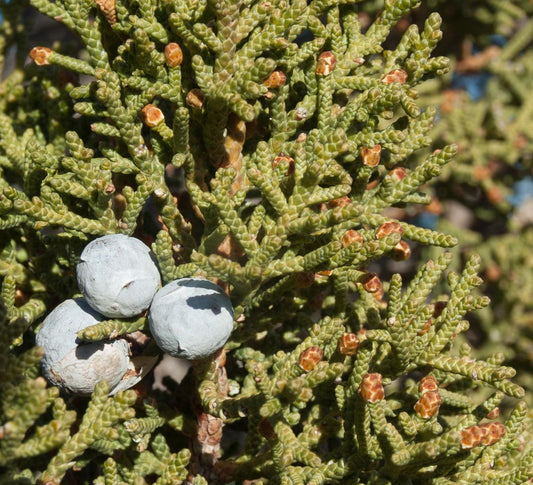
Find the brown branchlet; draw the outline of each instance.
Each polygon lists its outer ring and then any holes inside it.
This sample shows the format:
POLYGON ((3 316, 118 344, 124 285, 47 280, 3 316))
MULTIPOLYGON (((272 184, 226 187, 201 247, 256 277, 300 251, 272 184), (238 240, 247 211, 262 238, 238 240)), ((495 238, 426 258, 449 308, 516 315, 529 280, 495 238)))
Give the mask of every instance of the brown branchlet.
MULTIPOLYGON (((446 307, 447 303, 446 301, 437 301, 434 306, 434 308, 432 316, 434 318, 438 318, 441 314, 445 307, 446 307)), ((433 322, 431 317, 430 319, 428 319, 424 326, 419 330, 417 334, 420 336, 426 334, 429 330, 433 322)))

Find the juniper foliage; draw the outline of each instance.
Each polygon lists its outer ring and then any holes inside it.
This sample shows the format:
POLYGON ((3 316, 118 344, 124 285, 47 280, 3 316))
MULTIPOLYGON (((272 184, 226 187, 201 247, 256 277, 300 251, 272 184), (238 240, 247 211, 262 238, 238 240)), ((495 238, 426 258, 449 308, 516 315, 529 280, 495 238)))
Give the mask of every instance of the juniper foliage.
MULTIPOLYGON (((533 458, 531 423, 522 387, 511 381, 515 374, 500 351, 478 361, 460 335, 468 329, 467 313, 488 306, 488 298, 478 295, 480 258, 472 254, 459 271, 450 271, 455 236, 409 223, 397 210, 431 202, 426 183, 438 176, 458 151, 452 142, 429 151, 436 108, 417 102, 418 86, 449 71, 449 60, 432 54, 442 36, 440 15, 431 12, 421 26, 399 27, 418 4, 415 0, 387 0, 374 16, 373 3, 355 1, 121 0, 2 1, 1 48, 2 62, 15 48, 15 68, 0 84, 0 263, 2 307, 0 342, 0 483, 193 484, 215 483, 296 484, 372 483, 524 483, 531 477, 533 458), (33 344, 42 317, 60 301, 76 295, 75 267, 82 249, 95 236, 118 232, 142 238, 156 254, 164 282, 186 276, 203 276, 219 283, 230 294, 235 310, 235 329, 224 349, 210 359, 195 363, 183 382, 166 381, 166 390, 153 389, 148 378, 135 388, 109 396, 107 382, 99 383, 90 399, 61 394, 38 375, 42 350, 33 344), (73 31, 79 44, 27 45, 24 10, 29 5, 73 31), (386 274, 379 262, 408 257, 414 244, 438 248, 435 257, 422 262, 413 275, 386 274)), ((100 340, 147 330, 145 317, 128 320, 109 320, 81 332, 82 340, 100 340)))

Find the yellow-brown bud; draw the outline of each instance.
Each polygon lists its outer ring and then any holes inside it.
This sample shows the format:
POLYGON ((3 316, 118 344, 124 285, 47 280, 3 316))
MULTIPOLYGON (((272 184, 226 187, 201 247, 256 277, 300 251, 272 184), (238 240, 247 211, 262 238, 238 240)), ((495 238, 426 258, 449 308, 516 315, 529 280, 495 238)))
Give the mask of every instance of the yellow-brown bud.
POLYGON ((502 271, 500 267, 495 263, 494 262, 490 262, 487 266, 485 273, 487 280, 494 282, 499 280, 502 276, 502 271))
POLYGON ((148 104, 142 109, 143 119, 145 124, 150 127, 155 127, 164 121, 165 118, 163 112, 156 106, 152 104, 148 104))
POLYGON ((183 55, 181 47, 176 43, 173 42, 166 45, 164 51, 166 64, 170 67, 176 67, 182 64, 183 59, 183 55))
POLYGON ((495 186, 489 188, 486 194, 489 201, 493 204, 497 204, 501 203, 504 199, 504 195, 501 189, 495 186))
POLYGON ((442 204, 438 198, 434 197, 431 201, 425 208, 426 211, 432 214, 441 214, 443 208, 442 204))
POLYGON ((491 170, 488 166, 484 165, 477 165, 473 167, 473 169, 472 174, 474 179, 478 181, 482 181, 485 180, 489 178, 493 175, 491 170))
POLYGON ((358 391, 360 395, 363 400, 370 403, 374 403, 380 400, 384 399, 385 393, 384 395, 383 379, 382 375, 378 373, 371 373, 365 375, 359 387, 358 391))
POLYGON ((52 53, 51 49, 47 47, 42 47, 38 46, 33 48, 30 52, 30 57, 37 65, 41 66, 45 65, 49 65, 48 60, 52 53))

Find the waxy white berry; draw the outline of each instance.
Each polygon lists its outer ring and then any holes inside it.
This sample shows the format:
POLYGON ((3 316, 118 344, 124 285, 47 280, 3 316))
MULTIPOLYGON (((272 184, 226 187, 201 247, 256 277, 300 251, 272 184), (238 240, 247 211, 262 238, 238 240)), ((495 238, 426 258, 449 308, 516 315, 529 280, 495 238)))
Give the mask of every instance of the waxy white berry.
POLYGON ((138 315, 148 308, 153 297, 160 285, 160 274, 153 254, 148 247, 139 240, 135 238, 120 234, 102 236, 87 245, 80 256, 80 261, 77 266, 77 279, 79 288, 90 306, 102 314, 111 318, 126 318, 138 315))
POLYGON ((150 330, 154 339, 161 350, 170 355, 191 360, 201 359, 210 356, 223 346, 229 337, 233 328, 233 310, 230 299, 219 286, 204 278, 184 278, 170 282, 156 293, 149 311, 149 320, 150 330))
POLYGON ((131 365, 129 354, 129 343, 121 339, 112 341, 98 342, 83 342, 77 336, 78 331, 102 321, 104 317, 91 308, 83 298, 66 300, 54 309, 46 318, 36 338, 36 344, 44 349, 44 355, 41 362, 44 375, 50 383, 72 393, 79 394, 88 394, 92 393, 96 384, 104 380, 108 382, 113 393, 114 388, 119 385, 131 365))

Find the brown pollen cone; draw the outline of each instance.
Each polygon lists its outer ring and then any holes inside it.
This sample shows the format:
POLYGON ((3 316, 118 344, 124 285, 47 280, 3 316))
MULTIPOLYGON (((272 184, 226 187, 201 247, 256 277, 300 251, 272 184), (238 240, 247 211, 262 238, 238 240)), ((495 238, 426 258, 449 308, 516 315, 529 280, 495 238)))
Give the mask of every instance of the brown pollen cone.
POLYGON ((363 239, 361 235, 358 231, 352 229, 348 231, 342 236, 341 240, 341 244, 343 248, 347 247, 355 243, 362 243, 363 239))
POLYGON ((102 12, 107 21, 110 25, 114 25, 118 20, 116 10, 116 4, 115 0, 95 0, 95 2, 99 8, 102 12))
POLYGON ((355 333, 349 332, 345 332, 338 340, 338 347, 340 352, 344 355, 355 355, 357 352, 359 344, 359 339, 355 333))
POLYGON ((30 52, 30 57, 37 65, 41 66, 45 65, 49 65, 48 58, 52 55, 52 50, 47 47, 42 47, 38 46, 33 48, 30 52))
POLYGON ((411 249, 409 245, 406 241, 402 240, 393 248, 392 254, 392 258, 396 261, 404 261, 408 259, 411 255, 411 249))
POLYGON ((316 74, 323 76, 327 76, 333 71, 336 66, 337 60, 335 55, 330 51, 325 51, 320 54, 317 65, 316 70, 316 74))
POLYGON ((399 222, 391 221, 390 222, 386 222, 382 224, 376 229, 375 233, 376 239, 382 239, 392 234, 398 234, 402 235, 404 231, 399 222))
POLYGON ((170 67, 176 67, 182 64, 183 58, 183 53, 181 47, 176 43, 170 43, 165 46, 164 52, 166 64, 170 67))
POLYGON ((323 351, 317 346, 313 346, 306 349, 300 354, 299 359, 299 364, 302 369, 306 371, 312 370, 321 360, 323 356, 323 351))
POLYGON ((366 273, 361 279, 360 281, 363 287, 367 292, 371 293, 375 293, 381 291, 383 287, 382 283, 379 277, 374 273, 366 273))
POLYGON ((360 395, 363 400, 370 403, 374 403, 380 400, 384 399, 385 393, 384 395, 383 379, 382 375, 378 373, 369 373, 364 376, 358 391, 360 395))
POLYGON ((270 89, 274 89, 283 86, 286 82, 286 76, 281 70, 276 70, 271 73, 263 82, 262 84, 270 89))
POLYGON ((378 165, 380 160, 381 154, 381 145, 377 144, 372 147, 365 147, 361 148, 361 157, 364 165, 374 167, 378 165))
POLYGON ((420 394, 422 395, 427 392, 433 392, 438 391, 438 383, 435 377, 430 375, 423 377, 420 381, 418 388, 420 394))
POLYGON ((294 173, 295 162, 293 158, 289 156, 282 152, 273 159, 272 164, 272 168, 275 169, 279 164, 282 167, 287 166, 286 175, 290 175, 294 173))
POLYGON ((433 417, 438 411, 441 403, 441 398, 438 391, 428 391, 421 396, 419 400, 415 403, 414 408, 415 411, 420 417, 425 419, 433 417))
POLYGON ((203 105, 205 99, 205 95, 202 91, 202 90, 198 88, 193 88, 195 89, 190 90, 187 95, 186 98, 186 103, 190 106, 194 108, 200 109, 203 105))
POLYGON ((158 125, 164 121, 165 117, 161 110, 156 106, 152 104, 147 104, 142 110, 144 123, 150 127, 154 127, 158 125))
POLYGON ((327 205, 328 208, 344 207, 348 206, 351 202, 351 199, 347 196, 346 195, 339 198, 333 199, 328 202, 327 205))
POLYGON ((395 83, 404 84, 407 79, 408 75, 407 72, 401 69, 395 69, 384 75, 381 80, 384 84, 388 84, 395 83))
POLYGON ((389 174, 392 177, 398 182, 404 179, 407 174, 406 168, 402 167, 396 167, 390 171, 389 174))

